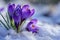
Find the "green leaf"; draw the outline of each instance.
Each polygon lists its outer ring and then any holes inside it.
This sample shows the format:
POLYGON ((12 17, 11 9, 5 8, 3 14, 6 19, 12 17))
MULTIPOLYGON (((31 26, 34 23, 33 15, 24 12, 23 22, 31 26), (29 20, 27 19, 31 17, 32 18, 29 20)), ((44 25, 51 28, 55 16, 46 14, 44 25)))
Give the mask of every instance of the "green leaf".
POLYGON ((9 29, 0 19, 0 21, 4 26, 8 31, 9 29))
POLYGON ((10 24, 10 19, 8 13, 6 13, 7 22, 10 24))
POLYGON ((14 21, 15 20, 11 20, 11 25, 14 30, 16 29, 16 27, 14 21))
POLYGON ((23 20, 20 26, 19 24, 18 31, 19 32, 23 31, 22 27, 23 27, 26 21, 25 19, 24 22, 23 20))
POLYGON ((6 23, 9 28, 10 28, 9 22, 8 24, 7 22, 3 15, 1 14, 0 14, 6 23))

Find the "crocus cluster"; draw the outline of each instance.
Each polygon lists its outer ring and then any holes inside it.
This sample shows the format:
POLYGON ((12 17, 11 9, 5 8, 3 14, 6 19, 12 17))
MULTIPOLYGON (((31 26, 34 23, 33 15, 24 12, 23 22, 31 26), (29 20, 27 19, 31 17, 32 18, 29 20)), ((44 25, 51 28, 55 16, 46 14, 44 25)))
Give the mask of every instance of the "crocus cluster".
POLYGON ((12 25, 11 26, 13 25, 12 22, 15 22, 14 23, 14 28, 15 26, 18 31, 18 29, 24 20, 28 19, 30 17, 34 14, 35 10, 34 9, 30 10, 32 9, 29 9, 29 5, 23 5, 25 6, 17 5, 17 6, 14 4, 9 4, 8 8, 8 12, 10 19, 11 23, 12 25), (14 21, 12 21, 12 20, 13 20, 14 21))
MULTIPOLYGON (((7 19, 6 21, 5 17, 1 14, 0 14, 4 20, 6 22, 5 23, 2 21, 1 19, 0 21, 8 31, 11 27, 12 28, 18 32, 20 32, 20 27, 23 27, 21 26, 25 24, 23 24, 25 20, 29 18, 34 14, 35 10, 33 8, 32 11, 29 7, 29 5, 23 5, 25 6, 17 5, 17 6, 14 4, 9 4, 8 9, 8 15, 6 15, 7 19), (6 23, 8 25, 5 25, 5 24, 6 23), (10 19, 10 20, 9 21, 9 19, 10 19)), ((27 24, 26 29, 26 30, 33 33, 37 33, 39 29, 38 28, 36 25, 37 24, 37 20, 35 19, 33 19, 27 24)), ((0 11, 4 10, 2 9, 4 8, 0 9, 0 11)))
POLYGON ((32 19, 28 24, 26 28, 26 30, 33 33, 37 33, 39 29, 37 25, 36 27, 37 21, 36 19, 32 19))

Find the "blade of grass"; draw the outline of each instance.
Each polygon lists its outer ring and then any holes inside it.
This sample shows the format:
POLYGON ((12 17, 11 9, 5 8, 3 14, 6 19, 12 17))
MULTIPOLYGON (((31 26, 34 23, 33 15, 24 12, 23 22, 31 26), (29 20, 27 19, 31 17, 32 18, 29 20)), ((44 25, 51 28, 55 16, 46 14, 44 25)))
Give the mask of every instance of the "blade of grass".
POLYGON ((9 24, 11 28, 10 19, 9 14, 7 12, 6 14, 7 21, 9 24))
POLYGON ((10 20, 9 19, 8 13, 6 13, 7 22, 9 23, 10 20))
POLYGON ((4 26, 8 31, 9 29, 0 19, 0 21, 4 26))
POLYGON ((7 22, 5 18, 4 18, 2 14, 0 14, 6 23, 9 28, 10 28, 10 26, 7 22))

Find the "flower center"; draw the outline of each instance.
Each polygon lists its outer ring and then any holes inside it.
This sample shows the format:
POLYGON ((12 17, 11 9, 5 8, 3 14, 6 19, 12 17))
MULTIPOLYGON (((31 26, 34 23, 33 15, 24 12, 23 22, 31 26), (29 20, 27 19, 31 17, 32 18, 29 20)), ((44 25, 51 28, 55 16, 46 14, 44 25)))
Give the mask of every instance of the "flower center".
POLYGON ((32 23, 32 29, 36 28, 35 27, 32 23))

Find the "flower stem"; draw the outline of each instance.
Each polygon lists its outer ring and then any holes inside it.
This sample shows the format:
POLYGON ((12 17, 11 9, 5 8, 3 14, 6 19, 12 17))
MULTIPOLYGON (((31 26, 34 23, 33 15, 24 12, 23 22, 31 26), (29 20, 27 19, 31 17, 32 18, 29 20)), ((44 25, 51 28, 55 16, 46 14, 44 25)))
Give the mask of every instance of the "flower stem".
POLYGON ((8 31, 9 29, 0 19, 0 21, 4 26, 8 31))

